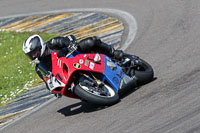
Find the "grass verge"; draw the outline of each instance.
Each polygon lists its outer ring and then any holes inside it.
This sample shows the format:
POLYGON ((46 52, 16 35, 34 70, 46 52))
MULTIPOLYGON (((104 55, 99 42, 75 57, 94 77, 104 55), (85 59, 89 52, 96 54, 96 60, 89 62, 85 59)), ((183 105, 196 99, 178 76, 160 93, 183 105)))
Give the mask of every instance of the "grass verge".
POLYGON ((23 43, 25 39, 27 39, 30 35, 37 34, 38 34, 46 41, 55 36, 53 34, 39 33, 32 33, 26 32, 22 33, 7 31, 0 31, 0 107, 8 103, 12 99, 16 97, 25 92, 29 88, 34 86, 42 82, 37 75, 34 70, 35 65, 26 57, 22 50, 23 43))

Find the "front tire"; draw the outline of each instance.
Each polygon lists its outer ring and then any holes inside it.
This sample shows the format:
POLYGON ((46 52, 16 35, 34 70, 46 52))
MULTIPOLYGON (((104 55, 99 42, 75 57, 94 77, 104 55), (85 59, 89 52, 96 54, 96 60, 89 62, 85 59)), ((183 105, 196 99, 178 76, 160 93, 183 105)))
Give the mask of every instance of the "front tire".
POLYGON ((98 89, 103 89, 109 93, 108 95, 106 94, 101 94, 97 91, 94 88, 93 92, 88 86, 84 85, 85 84, 80 82, 75 86, 74 93, 82 99, 95 104, 102 105, 112 105, 118 102, 119 100, 119 96, 117 92, 115 92, 115 90, 111 87, 107 85, 104 85, 104 88, 100 88, 98 89))

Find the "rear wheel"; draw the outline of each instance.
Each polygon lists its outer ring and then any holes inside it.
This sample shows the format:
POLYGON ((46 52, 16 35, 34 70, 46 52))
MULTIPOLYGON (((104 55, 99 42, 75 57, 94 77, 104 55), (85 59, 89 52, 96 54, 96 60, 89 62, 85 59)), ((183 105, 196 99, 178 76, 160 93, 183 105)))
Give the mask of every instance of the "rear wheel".
POLYGON ((94 83, 92 83, 91 79, 84 78, 84 80, 82 76, 82 78, 76 86, 75 85, 74 93, 82 99, 87 101, 93 103, 101 105, 111 105, 117 103, 119 100, 119 96, 118 94, 113 88, 106 84, 100 82, 94 83))
POLYGON ((141 84, 145 84, 151 82, 153 80, 154 74, 153 68, 145 61, 136 56, 131 55, 127 55, 129 56, 127 57, 135 62, 135 75, 137 78, 138 83, 141 84))

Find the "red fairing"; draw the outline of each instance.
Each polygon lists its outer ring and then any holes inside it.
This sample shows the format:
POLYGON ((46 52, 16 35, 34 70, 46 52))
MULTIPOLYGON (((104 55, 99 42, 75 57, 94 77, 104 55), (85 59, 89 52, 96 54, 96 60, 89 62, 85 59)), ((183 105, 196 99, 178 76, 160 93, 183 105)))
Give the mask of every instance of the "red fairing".
MULTIPOLYGON (((100 61, 97 63, 94 62, 94 59, 96 54, 81 54, 74 56, 76 57, 68 58, 63 57, 59 58, 57 57, 57 53, 55 52, 54 52, 50 55, 52 55, 52 74, 63 83, 65 84, 65 87, 62 88, 61 93, 61 94, 69 97, 73 97, 68 94, 67 95, 65 90, 70 78, 75 71, 88 71, 102 73, 103 75, 105 67, 104 62, 104 56, 103 54, 99 54, 100 58, 100 61)), ((58 93, 54 89, 53 92, 58 93)))

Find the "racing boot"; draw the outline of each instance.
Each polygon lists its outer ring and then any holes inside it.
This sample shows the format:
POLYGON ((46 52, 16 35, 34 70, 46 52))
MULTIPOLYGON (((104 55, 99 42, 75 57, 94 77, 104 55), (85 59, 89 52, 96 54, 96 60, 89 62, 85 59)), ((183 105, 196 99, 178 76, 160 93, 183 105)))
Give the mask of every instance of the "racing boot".
POLYGON ((124 52, 121 50, 114 50, 113 55, 114 58, 121 60, 124 56, 124 52))

